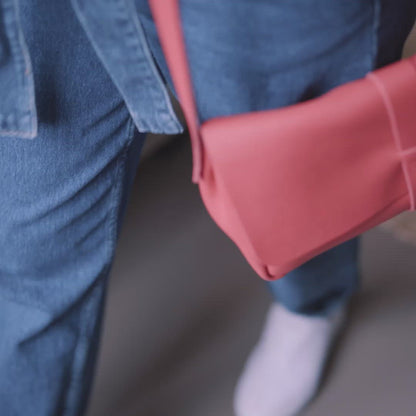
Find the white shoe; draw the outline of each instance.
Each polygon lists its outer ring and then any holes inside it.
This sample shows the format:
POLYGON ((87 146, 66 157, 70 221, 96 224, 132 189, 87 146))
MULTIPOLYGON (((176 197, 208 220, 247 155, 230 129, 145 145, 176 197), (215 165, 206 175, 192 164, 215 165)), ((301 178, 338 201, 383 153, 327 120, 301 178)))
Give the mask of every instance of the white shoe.
POLYGON ((319 386, 324 366, 326 362, 331 345, 344 320, 346 313, 344 307, 327 317, 313 317, 294 313, 274 302, 269 310, 262 334, 258 342, 248 359, 242 374, 237 384, 234 399, 234 409, 237 416, 295 416, 313 398, 319 386))

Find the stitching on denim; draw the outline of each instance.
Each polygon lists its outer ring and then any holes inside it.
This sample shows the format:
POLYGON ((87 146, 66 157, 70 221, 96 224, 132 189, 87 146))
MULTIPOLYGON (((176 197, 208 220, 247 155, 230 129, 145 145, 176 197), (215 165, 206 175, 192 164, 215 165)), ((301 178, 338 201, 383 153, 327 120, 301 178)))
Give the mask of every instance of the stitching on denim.
MULTIPOLYGON (((142 24, 139 19, 136 12, 132 10, 133 14, 132 12, 135 27, 136 27, 140 37, 142 48, 149 63, 149 65, 155 78, 159 85, 165 100, 166 106, 169 116, 169 121, 173 124, 175 128, 182 128, 182 126, 179 122, 177 118, 176 114, 174 110, 166 87, 158 71, 145 34, 143 28, 142 24)), ((135 8, 131 0, 128 3, 130 8, 135 8)))
POLYGON ((111 192, 111 200, 115 202, 111 205, 109 211, 109 217, 107 227, 108 236, 107 237, 108 248, 107 256, 111 265, 112 255, 116 244, 115 237, 116 239, 117 221, 117 213, 120 202, 120 193, 122 190, 122 181, 120 181, 120 174, 125 165, 128 149, 132 141, 135 126, 132 117, 129 117, 127 131, 127 136, 115 170, 113 181, 113 192, 111 192))
MULTIPOLYGON (((126 10, 125 0, 119 0, 114 3, 118 8, 119 13, 123 14, 123 23, 121 26, 125 32, 126 36, 129 36, 128 32, 131 28, 131 24, 130 15, 127 9, 126 10)), ((138 124, 141 129, 145 130, 149 128, 149 120, 142 119, 141 115, 134 111, 129 102, 125 100, 126 105, 130 111, 137 119, 138 124)), ((140 80, 144 83, 151 84, 151 80, 147 72, 141 74, 141 80, 137 79, 136 81, 140 81, 140 80)), ((147 87, 147 91, 152 95, 153 104, 159 103, 158 97, 156 97, 154 92, 150 84, 150 87, 147 87)), ((141 45, 137 43, 137 38, 133 37, 133 39, 135 42, 135 47, 139 49, 141 45)), ((141 54, 135 54, 135 60, 141 54)), ((160 127, 156 119, 157 128, 160 129, 160 127)), ((104 56, 101 54, 103 62, 105 62, 104 56)), ((86 23, 84 18, 82 16, 82 20, 86 23)), ((114 78, 115 83, 117 78, 114 78)), ((93 36, 90 37, 93 39, 93 36)), ((153 125, 153 123, 150 124, 153 125)))
MULTIPOLYGON (((165 106, 168 110, 170 118, 170 122, 173 123, 176 128, 180 128, 181 126, 178 122, 175 114, 173 110, 171 102, 164 84, 158 72, 156 67, 148 45, 146 39, 141 22, 138 18, 137 13, 131 0, 121 0, 118 5, 123 6, 123 12, 125 13, 126 23, 133 21, 133 26, 132 28, 136 33, 140 42, 135 42, 136 47, 141 50, 144 54, 152 75, 152 78, 148 78, 151 83, 154 79, 158 83, 164 99, 165 106), (132 20, 127 19, 130 14, 132 16, 132 20)), ((153 98, 155 107, 160 102, 159 91, 157 91, 150 85, 149 91, 153 98)), ((156 117, 156 122, 160 130, 163 131, 163 125, 161 125, 160 119, 156 117)), ((159 113, 163 113, 162 107, 158 108, 159 113)), ((134 40, 138 40, 136 36, 134 40)))
POLYGON ((24 138, 33 139, 34 137, 32 133, 25 132, 17 130, 0 130, 0 136, 7 136, 20 137, 24 138))

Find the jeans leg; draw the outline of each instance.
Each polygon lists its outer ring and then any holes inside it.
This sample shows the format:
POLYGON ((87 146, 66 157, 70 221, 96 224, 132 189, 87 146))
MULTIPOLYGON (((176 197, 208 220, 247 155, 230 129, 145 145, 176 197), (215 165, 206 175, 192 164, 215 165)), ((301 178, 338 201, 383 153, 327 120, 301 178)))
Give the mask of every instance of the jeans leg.
MULTIPOLYGON (((34 183, 27 178, 34 171, 16 163, 5 150, 1 145, 1 174, 8 170, 7 183, 1 181, 1 215, 4 220, 0 226, 0 331, 2 335, 0 345, 0 407, 3 415, 66 416, 78 416, 83 414, 91 385, 97 351, 107 283, 122 217, 122 207, 126 202, 129 190, 124 180, 128 162, 137 164, 139 153, 131 153, 131 144, 127 142, 117 150, 115 142, 114 154, 98 158, 94 178, 86 178, 92 170, 82 169, 77 172, 80 178, 85 174, 82 186, 77 180, 76 186, 58 189, 64 183, 59 179, 52 194, 42 193, 39 188, 25 189, 21 182, 34 183), (15 172, 21 177, 16 181, 8 181, 15 172), (16 196, 5 203, 4 196, 12 193, 16 196), (21 197, 25 200, 20 204, 16 199, 21 197), (10 166, 8 162, 15 162, 15 167, 10 166), (14 190, 20 186, 20 193, 14 190)), ((126 140, 133 140, 136 152, 145 138, 128 123, 119 133, 124 133, 126 140)), ((8 150, 22 155, 22 147, 29 146, 28 152, 35 150, 29 141, 9 146, 8 150)), ((43 181, 46 170, 32 177, 33 181, 43 181)), ((46 142, 42 134, 36 138, 40 149, 46 142)), ((28 158, 23 158, 22 162, 35 162, 36 151, 28 158)))
POLYGON ((138 132, 120 95, 96 56, 67 2, 34 0, 21 2, 26 39, 32 60, 39 120, 39 134, 34 140, 0 137, 0 414, 7 416, 81 416, 85 410, 96 358, 108 276, 110 272, 119 231, 144 137, 138 132))
POLYGON ((359 284, 360 273, 358 260, 360 237, 356 237, 315 257, 289 273, 280 279, 267 284, 275 300, 281 303, 288 309, 297 313, 312 315, 323 315, 329 313, 344 303, 356 290, 359 284))
MULTIPOLYGON (((356 237, 312 259, 286 275, 281 279, 267 284, 275 300, 294 312, 312 315, 324 315, 346 302, 359 286, 360 276, 358 257, 359 242, 361 237, 356 237)), ((351 47, 348 37, 337 49, 332 55, 321 59, 330 59, 332 68, 341 68, 330 73, 326 86, 333 87, 342 83, 364 76, 367 71, 384 66, 400 59, 405 41, 414 23, 416 14, 416 3, 412 0, 373 0, 373 24, 362 28, 362 41, 360 50, 351 47)), ((325 92, 325 87, 317 91, 321 93, 325 92)))

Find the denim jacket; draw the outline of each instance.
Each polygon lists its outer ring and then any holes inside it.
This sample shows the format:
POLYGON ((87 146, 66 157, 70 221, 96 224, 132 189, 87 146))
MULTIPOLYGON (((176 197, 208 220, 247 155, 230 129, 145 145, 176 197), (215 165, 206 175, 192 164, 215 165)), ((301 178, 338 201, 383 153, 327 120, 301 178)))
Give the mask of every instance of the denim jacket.
MULTIPOLYGON (((414 0, 237 0, 180 0, 181 16, 198 110, 201 121, 217 116, 257 110, 275 108, 316 96, 375 67, 376 49, 382 46, 387 57, 389 48, 394 51, 396 42, 402 42, 414 20, 414 0), (401 21, 400 33, 385 19, 401 21), (377 37, 376 29, 381 26, 385 27, 383 36, 377 37), (385 12, 380 14, 380 5, 385 12)), ((174 134, 184 131, 172 107, 168 91, 175 93, 157 36, 147 0, 55 0, 70 2, 73 10, 101 61, 121 94, 139 131, 157 133, 174 134)), ((37 131, 36 99, 29 51, 26 45, 19 17, 19 0, 0 0, 0 135, 35 139, 37 131)))
MULTIPOLYGON (((71 0, 74 11, 90 40, 94 48, 120 92, 138 129, 143 132, 174 134, 184 131, 172 107, 166 84, 155 61, 143 28, 140 6, 145 10, 143 16, 151 16, 146 1, 137 4, 132 0, 71 0)), ((37 126, 36 101, 30 55, 24 37, 24 30, 21 26, 19 18, 19 0, 0 0, 0 135, 27 138, 35 138, 37 134, 37 126)), ((158 37, 153 37, 154 42, 158 37)))

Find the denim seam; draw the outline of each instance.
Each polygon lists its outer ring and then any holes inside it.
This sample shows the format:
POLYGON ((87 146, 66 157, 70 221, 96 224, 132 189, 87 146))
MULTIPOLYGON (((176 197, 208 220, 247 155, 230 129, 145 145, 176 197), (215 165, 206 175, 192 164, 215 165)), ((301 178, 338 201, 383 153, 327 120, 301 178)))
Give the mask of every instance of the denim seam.
POLYGON ((110 208, 108 224, 108 251, 107 256, 111 265, 111 258, 115 248, 116 243, 117 217, 117 212, 120 202, 120 198, 118 198, 122 189, 122 183, 119 179, 126 160, 128 149, 132 141, 134 133, 135 125, 132 117, 129 117, 128 125, 127 130, 127 135, 116 169, 114 176, 113 183, 115 182, 114 188, 111 194, 111 198, 114 202, 113 206, 110 208))
MULTIPOLYGON (((182 129, 182 126, 177 117, 172 105, 172 102, 170 98, 167 90, 167 86, 164 82, 158 71, 156 62, 150 49, 146 36, 144 32, 143 27, 137 15, 137 13, 133 13, 135 25, 138 29, 142 43, 143 50, 146 56, 149 61, 149 65, 156 80, 159 85, 165 100, 166 108, 168 111, 168 120, 166 120, 166 123, 171 123, 174 129, 182 129)), ((134 6, 130 0, 130 7, 134 6)), ((161 112, 162 117, 165 112, 161 112)))
MULTIPOLYGON (((137 47, 141 49, 144 54, 152 75, 152 78, 148 77, 149 87, 149 92, 152 96, 155 107, 158 112, 159 116, 164 116, 166 108, 168 111, 168 116, 166 121, 165 119, 166 124, 177 129, 181 128, 180 122, 178 124, 177 118, 173 110, 171 101, 168 95, 165 84, 163 82, 157 70, 144 33, 143 28, 132 3, 131 0, 122 0, 118 3, 124 5, 124 10, 127 17, 130 11, 132 17, 133 27, 138 36, 139 40, 138 45, 135 41, 137 47), (156 91, 150 84, 154 79, 159 85, 161 91, 156 91), (160 101, 159 92, 161 92, 163 96, 165 106, 157 106, 160 101)), ((160 131, 163 131, 163 126, 160 119, 156 118, 156 122, 160 131)))
MULTIPOLYGON (((76 376, 80 373, 77 372, 78 368, 76 367, 78 354, 79 354, 79 349, 82 344, 83 340, 89 339, 85 335, 85 325, 89 324, 87 320, 84 325, 81 321, 77 333, 77 337, 69 369, 69 380, 67 380, 67 386, 66 391, 63 392, 63 397, 62 407, 60 406, 63 410, 63 416, 74 416, 79 414, 77 413, 73 413, 74 408, 69 404, 71 403, 70 396, 74 388, 76 388, 76 376)), ((105 284, 103 281, 109 273, 111 268, 111 261, 105 264, 102 269, 99 276, 91 284, 82 295, 82 298, 91 293, 100 283, 105 284)), ((76 303, 80 302, 78 299, 76 303)), ((72 305, 71 309, 73 309, 72 305)), ((81 393, 80 397, 82 397, 81 393)))
MULTIPOLYGON (((118 10, 122 15, 123 20, 121 26, 123 29, 126 37, 136 45, 132 46, 138 50, 141 50, 142 44, 136 40, 138 39, 133 35, 132 37, 130 32, 132 28, 131 25, 130 14, 126 7, 126 0, 119 0, 114 4, 118 6, 118 10)), ((152 83, 152 79, 149 75, 148 71, 144 71, 141 75, 141 79, 136 78, 136 82, 142 81, 144 84, 148 84, 147 89, 148 93, 152 96, 152 104, 154 105, 159 102, 158 98, 153 90, 151 83, 152 83)), ((142 118, 142 116, 135 111, 130 104, 128 99, 125 100, 126 105, 134 115, 139 125, 138 127, 144 130, 149 129, 149 125, 153 124, 142 118)), ((155 120, 156 128, 160 130, 160 126, 157 117, 155 120)), ((136 63, 137 61, 137 57, 140 56, 140 52, 134 54, 136 63)), ((158 109, 155 110, 159 111, 158 109)))

